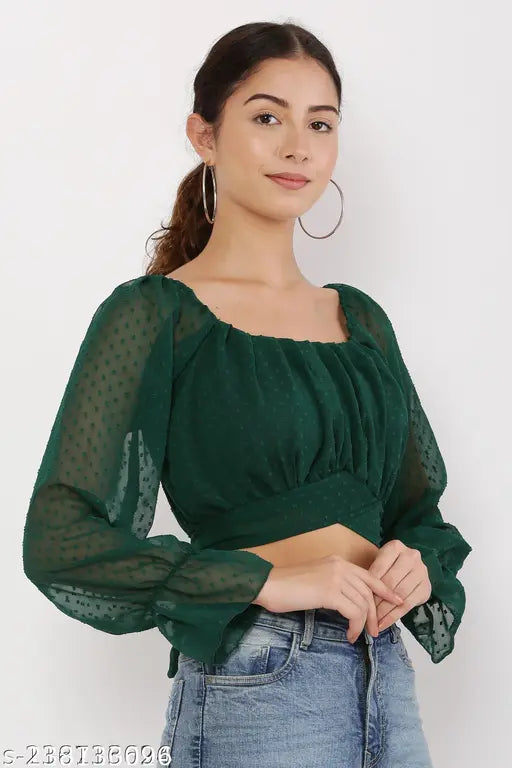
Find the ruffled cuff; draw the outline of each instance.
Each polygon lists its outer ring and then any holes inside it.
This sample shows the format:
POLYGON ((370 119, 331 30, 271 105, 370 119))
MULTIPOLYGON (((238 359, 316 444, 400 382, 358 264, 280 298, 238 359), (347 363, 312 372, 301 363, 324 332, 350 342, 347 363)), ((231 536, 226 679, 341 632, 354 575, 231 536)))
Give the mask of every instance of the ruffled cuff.
POLYGON ((241 623, 236 620, 250 608, 266 581, 274 564, 249 551, 204 549, 191 551, 184 562, 172 572, 156 593, 153 605, 156 626, 172 645, 171 665, 167 676, 174 676, 178 650, 188 656, 207 663, 219 663, 219 657, 224 657, 233 640, 232 630, 244 631, 250 622, 248 615, 241 623))

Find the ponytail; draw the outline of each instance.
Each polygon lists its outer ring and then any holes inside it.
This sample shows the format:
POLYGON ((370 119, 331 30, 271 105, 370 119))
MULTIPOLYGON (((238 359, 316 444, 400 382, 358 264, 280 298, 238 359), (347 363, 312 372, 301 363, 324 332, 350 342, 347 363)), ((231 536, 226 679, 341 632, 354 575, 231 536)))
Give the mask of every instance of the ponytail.
MULTIPOLYGON (((204 210, 202 188, 203 161, 184 177, 179 186, 169 225, 164 225, 149 237, 145 244, 151 239, 157 242, 150 264, 146 270, 146 274, 166 274, 192 259, 205 248, 211 233, 212 225, 207 221, 204 210), (160 236, 154 237, 158 232, 163 232, 160 236)), ((213 191, 207 188, 206 194, 208 211, 213 211, 213 191)))

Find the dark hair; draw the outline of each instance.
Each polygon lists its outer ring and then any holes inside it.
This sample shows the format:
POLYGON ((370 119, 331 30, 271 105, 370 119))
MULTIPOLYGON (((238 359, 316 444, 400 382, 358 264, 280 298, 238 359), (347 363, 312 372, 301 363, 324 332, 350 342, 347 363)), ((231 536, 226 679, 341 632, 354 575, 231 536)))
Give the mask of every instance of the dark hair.
MULTIPOLYGON (((193 112, 197 113, 211 125, 213 137, 217 138, 220 128, 224 104, 239 85, 249 78, 263 61, 272 58, 290 59, 308 57, 316 60, 330 73, 336 88, 341 116, 341 80, 331 54, 322 42, 308 30, 292 23, 253 22, 239 26, 224 35, 213 45, 194 79, 194 95, 193 112)), ((169 223, 148 237, 156 242, 153 255, 145 274, 166 274, 192 259, 203 250, 210 236, 212 226, 207 220, 204 212, 202 192, 202 160, 180 183, 169 223), (160 232, 164 233, 157 237, 153 236, 160 232)), ((206 193, 208 212, 213 212, 213 189, 209 178, 206 193)))

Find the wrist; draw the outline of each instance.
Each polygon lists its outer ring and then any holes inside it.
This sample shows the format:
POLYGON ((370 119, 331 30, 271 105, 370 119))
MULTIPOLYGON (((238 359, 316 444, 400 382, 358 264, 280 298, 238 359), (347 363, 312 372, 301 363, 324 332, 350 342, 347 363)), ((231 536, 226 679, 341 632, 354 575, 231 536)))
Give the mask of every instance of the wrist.
POLYGON ((252 602, 253 604, 261 606, 271 611, 270 607, 272 596, 275 590, 275 586, 276 566, 272 566, 262 587, 252 602))

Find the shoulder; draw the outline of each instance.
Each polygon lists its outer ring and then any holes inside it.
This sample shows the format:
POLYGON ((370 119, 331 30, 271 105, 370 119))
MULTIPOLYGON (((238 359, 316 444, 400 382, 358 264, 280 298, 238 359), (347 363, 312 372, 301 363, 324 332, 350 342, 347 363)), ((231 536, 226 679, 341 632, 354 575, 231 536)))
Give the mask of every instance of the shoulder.
POLYGON ((384 308, 383 304, 374 297, 359 287, 343 283, 333 283, 339 289, 344 310, 352 316, 360 326, 373 340, 383 353, 387 357, 396 344, 396 338, 394 329, 388 313, 384 308))
POLYGON ((94 317, 111 318, 109 317, 139 322, 164 321, 171 316, 176 316, 179 309, 179 294, 175 285, 163 275, 155 274, 140 276, 126 280, 114 286, 102 300, 95 311, 94 317))
POLYGON ((83 351, 99 354, 110 354, 114 349, 118 355, 121 350, 128 350, 130 354, 146 353, 160 339, 165 346, 167 337, 172 338, 177 321, 179 310, 179 298, 176 290, 163 275, 143 275, 115 285, 96 306, 89 321, 82 343, 83 351))
POLYGON ((381 303, 373 296, 356 286, 342 283, 333 284, 339 286, 347 308, 362 322, 369 327, 387 329, 392 325, 388 314, 381 303))

